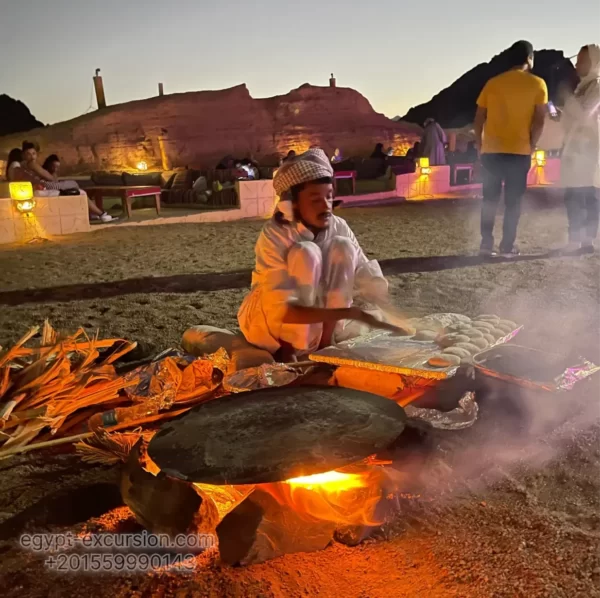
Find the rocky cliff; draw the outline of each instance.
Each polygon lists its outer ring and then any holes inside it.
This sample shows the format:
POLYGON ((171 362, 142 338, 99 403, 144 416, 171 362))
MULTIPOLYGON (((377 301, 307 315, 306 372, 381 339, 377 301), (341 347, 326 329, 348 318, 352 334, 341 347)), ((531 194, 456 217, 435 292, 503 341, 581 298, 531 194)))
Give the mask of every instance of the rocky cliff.
POLYGON ((420 128, 411 124, 395 122, 375 112, 366 98, 352 89, 316 87, 305 85, 285 95, 266 99, 253 99, 244 84, 227 90, 194 92, 169 95, 114 106, 68 121, 19 135, 0 138, 0 159, 5 157, 11 148, 19 145, 24 137, 40 145, 43 154, 56 153, 61 157, 66 172, 74 173, 95 170, 131 170, 139 161, 145 161, 150 169, 161 169, 161 145, 172 167, 214 167, 223 156, 231 154, 240 158, 252 153, 256 159, 274 159, 273 155, 286 153, 290 148, 300 152, 315 144, 330 152, 339 146, 344 156, 370 153, 375 143, 381 142, 403 153, 420 135, 420 128))
POLYGON ((23 102, 16 100, 5 94, 0 94, 0 136, 13 134, 14 133, 25 132, 39 127, 43 127, 43 124, 35 118, 27 107, 23 102))
MULTIPOLYGON (((445 128, 459 128, 473 122, 476 109, 476 100, 486 82, 491 78, 507 70, 507 51, 504 51, 487 63, 480 64, 462 76, 449 87, 443 90, 426 103, 410 109, 402 120, 414 123, 422 124, 426 118, 433 117, 445 128)), ((561 105, 561 90, 565 88, 573 88, 577 80, 575 70, 571 62, 565 57, 563 52, 552 50, 542 50, 535 53, 534 74, 543 78, 548 86, 550 98, 561 105)))

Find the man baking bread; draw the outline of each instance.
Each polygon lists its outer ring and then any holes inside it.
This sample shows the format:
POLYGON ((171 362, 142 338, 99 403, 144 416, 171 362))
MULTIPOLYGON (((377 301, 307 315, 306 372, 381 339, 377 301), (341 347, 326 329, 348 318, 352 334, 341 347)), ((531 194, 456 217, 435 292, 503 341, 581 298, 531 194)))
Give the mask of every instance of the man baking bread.
POLYGON ((388 285, 377 262, 367 258, 347 223, 333 214, 334 195, 332 166, 325 153, 319 149, 310 150, 285 162, 275 174, 273 181, 275 191, 280 198, 273 216, 264 226, 255 248, 256 262, 252 277, 252 288, 238 312, 239 327, 249 342, 270 352, 282 361, 297 359, 319 349, 366 332, 369 327, 395 331, 400 329, 382 320, 383 314, 377 307, 390 311, 388 285), (375 306, 375 310, 368 312, 353 305, 353 297, 375 306))

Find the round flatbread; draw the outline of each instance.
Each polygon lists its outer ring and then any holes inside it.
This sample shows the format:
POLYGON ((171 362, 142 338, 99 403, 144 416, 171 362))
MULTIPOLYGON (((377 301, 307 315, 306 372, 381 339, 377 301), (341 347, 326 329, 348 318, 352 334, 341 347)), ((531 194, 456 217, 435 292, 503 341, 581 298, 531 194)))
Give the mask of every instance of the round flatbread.
POLYGON ((473 328, 481 330, 486 330, 490 331, 494 329, 495 328, 494 324, 486 322, 478 321, 473 323, 473 328))
POLYGON ((497 339, 505 337, 508 333, 500 329, 496 328, 495 328, 489 333, 492 335, 497 339))
POLYGON ((469 328, 471 329, 464 331, 465 335, 472 339, 475 338, 483 338, 484 334, 485 333, 481 330, 473 328, 469 328))
POLYGON ((481 350, 488 348, 489 344, 487 340, 482 337, 480 338, 472 338, 471 340, 471 344, 475 345, 481 350))
POLYGON ((492 335, 488 333, 483 335, 483 338, 488 341, 489 345, 493 345, 496 341, 496 338, 492 335))
POLYGON ((456 344, 460 342, 469 342, 469 337, 465 335, 459 334, 448 334, 439 338, 437 342, 442 347, 448 347, 456 344))
POLYGON ((424 330, 426 329, 416 332, 418 333, 414 336, 414 340, 423 341, 433 341, 437 338, 438 334, 437 332, 430 330, 424 330))
POLYGON ((452 346, 445 349, 442 355, 451 355, 456 356, 462 359, 470 357, 472 355, 465 349, 461 348, 452 346))
POLYGON ((439 368, 446 368, 451 366, 460 364, 460 358, 454 355, 446 354, 440 354, 430 358, 427 362, 429 366, 439 368))
POLYGON ((477 321, 491 321, 496 322, 500 320, 500 317, 495 315, 489 314, 478 315, 474 320, 477 321))
POLYGON ((455 345, 456 347, 465 349, 466 350, 472 355, 479 353, 481 351, 479 347, 469 342, 462 342, 455 345))
POLYGON ((514 322, 507 320, 500 320, 495 326, 502 329, 507 328, 511 330, 509 331, 515 331, 518 327, 518 325, 514 322))

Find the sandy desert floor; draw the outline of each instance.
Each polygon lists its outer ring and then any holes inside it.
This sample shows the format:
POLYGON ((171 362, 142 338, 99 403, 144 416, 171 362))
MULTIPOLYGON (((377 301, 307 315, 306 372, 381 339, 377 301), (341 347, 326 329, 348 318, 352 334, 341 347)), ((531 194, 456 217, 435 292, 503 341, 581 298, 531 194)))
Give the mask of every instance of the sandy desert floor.
MULTIPOLYGON (((544 427, 517 442, 513 423, 494 421, 458 437, 436 437, 435 465, 428 465, 421 497, 401 501, 396 519, 359 547, 333 546, 319 553, 286 556, 264 564, 240 569, 221 567, 212 552, 199 557, 195 575, 157 574, 138 577, 55 575, 45 570, 41 557, 17 549, 16 531, 107 529, 116 521, 125 526, 131 518, 125 507, 104 513, 119 500, 108 491, 101 502, 84 494, 118 478, 115 469, 81 465, 72 455, 55 455, 49 460, 34 454, 0 462, 0 585, 6 596, 72 596, 85 592, 95 596, 350 596, 372 598, 388 596, 545 597, 600 597, 600 398, 597 378, 560 397, 550 396, 530 411, 534 419, 543 412, 544 427), (78 504, 55 495, 82 491, 78 504), (62 501, 70 515, 58 517, 55 503, 62 501)), ((187 326, 201 323, 236 328, 236 313, 248 286, 254 246, 262 223, 248 221, 213 225, 175 225, 104 230, 49 243, 0 250, 0 344, 5 346, 48 317, 56 328, 100 330, 101 336, 123 337, 139 341, 138 358, 176 345, 187 326)), ((478 244, 478 202, 452 201, 342 210, 368 255, 381 261, 397 303, 409 316, 450 310, 468 315, 493 312, 526 325, 517 342, 542 349, 566 352, 600 362, 599 319, 600 268, 598 256, 554 257, 547 250, 564 240, 565 218, 559 194, 541 190, 530 193, 524 206, 518 243, 524 255, 516 261, 485 263, 474 257, 478 244)))

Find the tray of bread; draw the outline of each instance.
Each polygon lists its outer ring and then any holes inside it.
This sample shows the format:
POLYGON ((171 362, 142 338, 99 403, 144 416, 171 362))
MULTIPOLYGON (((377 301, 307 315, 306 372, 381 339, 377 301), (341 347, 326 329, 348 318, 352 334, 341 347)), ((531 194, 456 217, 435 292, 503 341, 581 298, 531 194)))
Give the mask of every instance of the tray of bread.
POLYGON ((502 319, 498 316, 484 314, 472 319, 461 314, 439 313, 409 320, 412 329, 410 335, 400 336, 384 331, 373 331, 364 335, 318 351, 308 356, 312 361, 326 363, 339 366, 343 365, 433 379, 442 379, 452 376, 461 365, 473 363, 473 357, 484 350, 508 342, 523 328, 514 322, 502 319))

